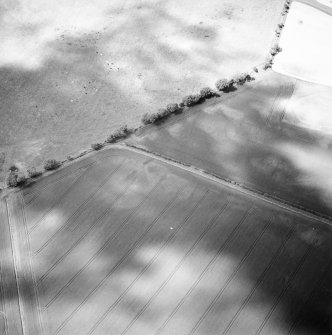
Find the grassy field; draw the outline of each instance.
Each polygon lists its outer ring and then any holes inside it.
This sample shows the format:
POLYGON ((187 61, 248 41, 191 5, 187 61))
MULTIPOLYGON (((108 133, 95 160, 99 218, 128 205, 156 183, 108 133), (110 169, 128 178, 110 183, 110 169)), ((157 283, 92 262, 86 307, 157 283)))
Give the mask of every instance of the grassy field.
POLYGON ((197 0, 168 1, 116 0, 79 1, 53 0, 46 2, 39 0, 1 2, 0 31, 0 42, 3 50, 0 54, 0 125, 0 180, 10 164, 15 163, 24 167, 39 165, 48 158, 64 159, 68 154, 73 154, 94 142, 105 140, 110 132, 124 123, 134 126, 138 126, 142 113, 155 111, 207 85, 213 85, 218 78, 247 70, 264 61, 269 49, 284 0, 244 0, 230 1, 210 0, 208 4, 197 0))
POLYGON ((272 72, 264 74, 259 80, 241 87, 236 91, 189 109, 187 113, 175 116, 158 125, 147 128, 134 138, 128 141, 153 151, 161 153, 226 178, 234 180, 247 186, 328 215, 332 214, 331 156, 332 144, 331 118, 328 114, 331 89, 319 85, 309 84, 293 78, 272 72))
MULTIPOLYGON (((66 167, 1 201, 1 230, 11 226, 21 310, 8 315, 3 307, 8 325, 15 323, 15 314, 22 313, 26 334, 260 334, 328 334, 330 312, 331 246, 331 226, 304 217, 217 183, 144 155, 116 149, 105 150, 66 167)), ((9 271, 3 266, 11 257, 4 258, 2 253, 12 250, 6 243, 1 251, 1 277, 9 271)), ((1 299, 4 307, 17 303, 17 291, 11 299, 1 299)), ((9 329, 7 335, 23 334, 9 329)), ((4 240, 9 233, 0 235, 4 240)))

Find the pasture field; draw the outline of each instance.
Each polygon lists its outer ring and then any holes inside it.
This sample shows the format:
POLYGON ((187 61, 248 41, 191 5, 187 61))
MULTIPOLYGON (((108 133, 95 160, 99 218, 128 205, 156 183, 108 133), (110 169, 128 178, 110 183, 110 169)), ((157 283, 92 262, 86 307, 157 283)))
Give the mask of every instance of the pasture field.
POLYGON ((0 183, 10 164, 16 163, 23 168, 40 165, 45 160, 51 158, 63 159, 69 154, 74 154, 93 143, 105 140, 110 133, 124 123, 135 127, 139 125, 141 116, 146 112, 154 112, 170 103, 176 102, 207 85, 213 85, 217 79, 248 70, 264 61, 271 44, 284 0, 212 0, 208 2, 193 0, 111 0, 82 0, 78 1, 56 0, 33 0, 1 1, 0 8, 0 125, 0 183))
MULTIPOLYGON (((12 228, 13 247, 17 252, 15 259, 19 294, 10 299, 1 299, 4 307, 19 300, 21 308, 16 307, 16 314, 21 313, 26 335, 49 334, 214 334, 328 334, 331 312, 331 226, 237 191, 233 188, 194 174, 143 154, 138 154, 125 149, 111 149, 96 153, 50 175, 2 200, 0 209, 1 229, 12 228)), ((4 252, 11 252, 8 244, 2 244, 1 255, 1 276, 6 274, 4 252)), ((14 322, 15 314, 7 314, 3 308, 9 325, 14 322)), ((7 330, 6 335, 23 334, 7 330)), ((0 234, 3 239, 9 234, 0 234)))
POLYGON ((161 124, 146 128, 134 138, 127 140, 129 142, 202 169, 245 185, 250 188, 258 190, 327 215, 332 215, 332 159, 332 134, 330 108, 332 90, 326 87, 307 83, 297 79, 278 74, 272 71, 264 75, 258 80, 245 85, 233 93, 225 94, 222 98, 212 99, 200 105, 190 108, 187 112, 170 118, 161 124))

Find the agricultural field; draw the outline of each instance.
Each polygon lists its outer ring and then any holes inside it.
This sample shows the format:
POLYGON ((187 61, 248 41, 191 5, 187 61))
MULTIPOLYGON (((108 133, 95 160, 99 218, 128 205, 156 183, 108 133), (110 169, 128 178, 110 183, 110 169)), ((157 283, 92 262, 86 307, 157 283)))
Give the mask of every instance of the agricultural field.
MULTIPOLYGON (((161 120, 139 129, 122 143, 89 154, 35 180, 30 178, 20 189, 6 190, 0 194, 0 335, 102 335, 106 334, 197 335, 235 334, 326 335, 331 333, 332 231, 332 87, 329 74, 331 0, 300 0, 293 3, 280 39, 282 50, 274 59, 273 70, 257 73, 256 79, 161 120)), ((5 170, 14 162, 21 170, 51 158, 62 159, 106 138, 110 132, 124 123, 137 127, 143 113, 156 111, 207 85, 213 86, 216 80, 264 63, 271 45, 280 40, 274 33, 285 1, 249 0, 200 2, 195 0, 137 1, 64 1, 19 0, 0 4, 0 42, 4 51, 0 52, 0 184, 5 170)))
POLYGON ((78 1, 48 0, 47 5, 41 0, 0 1, 0 125, 0 183, 10 164, 16 163, 23 168, 41 165, 43 161, 50 158, 65 159, 68 154, 74 154, 92 143, 105 140, 110 132, 124 123, 135 127, 139 125, 142 113, 155 111, 207 85, 213 85, 217 79, 247 70, 265 61, 283 5, 284 0, 212 0, 208 2, 193 0, 125 0, 82 0, 78 1))
POLYGON ((303 1, 304 3, 295 1, 292 5, 291 10, 287 18, 287 23, 281 36, 280 45, 283 50, 275 60, 274 71, 308 81, 326 85, 332 87, 332 72, 330 64, 330 60, 332 56, 332 38, 331 34, 332 28, 332 2, 328 1, 303 1))
POLYGON ((1 327, 5 335, 33 334, 241 334, 328 334, 331 309, 331 226, 260 199, 241 192, 228 185, 213 181, 156 159, 124 149, 105 150, 66 167, 0 201, 1 237, 1 278, 8 278, 1 281, 1 327))
POLYGON ((144 129, 134 138, 127 140, 133 144, 200 168, 206 171, 237 182, 246 186, 326 215, 332 216, 332 119, 330 111, 332 104, 332 88, 307 82, 271 71, 261 76, 256 80, 235 91, 191 108, 185 113, 173 116, 161 124, 151 126, 144 129))

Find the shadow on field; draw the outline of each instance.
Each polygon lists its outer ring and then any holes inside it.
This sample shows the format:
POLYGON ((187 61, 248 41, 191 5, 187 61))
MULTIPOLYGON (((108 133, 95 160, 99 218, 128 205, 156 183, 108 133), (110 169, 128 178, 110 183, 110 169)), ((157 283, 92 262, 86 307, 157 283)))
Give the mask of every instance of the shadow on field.
POLYGON ((322 214, 332 216, 332 176, 331 172, 332 164, 332 137, 316 131, 312 131, 287 121, 287 103, 296 85, 302 85, 299 81, 295 82, 285 77, 272 73, 258 83, 250 84, 250 87, 230 98, 225 97, 193 108, 183 117, 174 117, 159 128, 151 128, 137 137, 134 141, 154 152, 159 152, 165 155, 223 177, 234 180, 249 187, 299 205, 322 214))
MULTIPOLYGON (((181 333, 187 333, 199 320, 205 308, 212 306, 207 316, 197 329, 197 334, 214 334, 229 325, 229 333, 239 329, 239 333, 252 333, 266 319, 265 332, 286 334, 291 326, 300 334, 329 334, 331 286, 331 230, 329 226, 317 224, 302 217, 283 212, 272 206, 255 201, 225 188, 221 189, 202 179, 142 156, 123 151, 110 154, 106 150, 93 156, 99 162, 85 172, 79 183, 72 185, 76 175, 66 170, 67 177, 58 183, 59 171, 42 180, 41 188, 50 183, 25 211, 30 227, 46 213, 44 219, 30 236, 37 280, 44 278, 39 289, 41 303, 48 306, 49 324, 53 333, 74 310, 74 315, 64 329, 64 334, 82 329, 86 332, 97 322, 99 333, 119 333, 133 321, 131 333, 154 334, 185 296, 186 298, 165 329, 165 333, 172 331, 172 327, 181 333), (219 225, 208 228, 216 214, 226 204, 226 198, 231 199, 230 214, 225 211, 219 225), (236 234, 231 242, 224 244, 231 231, 244 217, 249 212, 247 222, 236 234), (69 287, 63 286, 78 273, 77 279, 71 281, 69 287), (120 201, 113 206, 116 195, 121 195, 120 201), (42 251, 37 252, 50 238, 52 239, 42 251), (117 231, 122 231, 112 240, 107 240, 117 231), (108 183, 103 180, 116 170, 108 183), (58 265, 44 277, 45 273, 54 264, 58 265), (232 317, 236 316, 237 307, 240 313, 231 325, 232 317), (198 285, 186 294, 197 280, 198 285), (101 192, 93 193, 102 184, 101 192), (116 169, 125 157, 121 169, 116 169), (92 291, 91 297, 80 305, 92 291), (83 272, 79 269, 89 263, 83 272), (69 187, 71 193, 63 194, 69 187), (255 211, 247 212, 254 205, 255 211), (272 217, 272 224, 265 228, 272 217), (156 225, 148 230, 153 221, 156 225), (96 194, 86 202, 91 194, 96 194), (207 188, 211 192, 205 195, 207 188)), ((24 197, 28 202, 32 189, 26 189, 24 197)), ((86 163, 86 159, 71 166, 77 168, 86 163)))

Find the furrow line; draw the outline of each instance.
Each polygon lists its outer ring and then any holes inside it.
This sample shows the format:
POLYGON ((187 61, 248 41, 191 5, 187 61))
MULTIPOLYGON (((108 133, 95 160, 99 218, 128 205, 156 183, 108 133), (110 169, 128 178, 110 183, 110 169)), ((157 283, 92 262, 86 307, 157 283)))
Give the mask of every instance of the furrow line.
POLYGON ((127 192, 136 178, 137 174, 138 173, 133 173, 133 179, 129 184, 122 188, 121 192, 117 195, 112 204, 110 204, 110 207, 101 214, 88 229, 76 242, 72 244, 70 248, 52 264, 52 265, 38 280, 38 284, 46 278, 50 272, 68 256, 72 251, 74 249, 81 243, 84 239, 98 224, 100 222, 108 215, 111 213, 114 208, 114 206, 127 192))
POLYGON ((307 249, 303 256, 301 258, 292 274, 289 279, 288 283, 282 290, 278 296, 275 300, 268 313, 265 317, 263 321, 258 329, 255 334, 255 335, 259 335, 270 318, 275 309, 286 291, 291 284, 294 277, 295 277, 302 267, 306 259, 309 255, 312 250, 313 250, 313 246, 311 244, 307 249))
POLYGON ((295 319, 292 323, 290 328, 288 332, 288 335, 291 335, 296 327, 300 321, 300 319, 301 313, 304 308, 305 305, 313 298, 315 293, 315 289, 319 286, 329 272, 332 261, 330 260, 326 268, 323 273, 318 280, 316 284, 313 288, 310 294, 304 302, 303 301, 302 307, 299 312, 295 319))
POLYGON ((280 88, 277 95, 274 100, 270 111, 267 117, 266 118, 266 124, 269 128, 271 125, 271 120, 273 116, 274 110, 278 100, 280 97, 282 88, 280 88))
POLYGON ((158 329, 155 334, 158 334, 164 329, 186 300, 194 290, 207 272, 210 268, 213 265, 220 255, 224 250, 228 244, 238 232, 239 231, 241 226, 246 220, 249 215, 252 211, 254 207, 250 207, 245 213, 244 215, 234 228, 220 247, 217 252, 205 267, 202 271, 201 273, 194 283, 187 292, 160 327, 158 329))
POLYGON ((122 162, 120 165, 109 174, 107 176, 89 196, 88 198, 84 200, 74 212, 69 217, 55 233, 38 249, 34 252, 37 254, 41 252, 60 232, 66 229, 68 225, 71 221, 74 222, 75 221, 75 217, 79 216, 85 209, 85 207, 106 184, 112 176, 115 173, 119 170, 124 163, 122 162), (74 221, 73 220, 74 217, 74 221))
MULTIPOLYGON (((65 173, 65 171, 59 178, 52 181, 43 186, 39 187, 36 186, 29 190, 29 188, 25 193, 24 191, 23 196, 29 195, 32 194, 39 192, 41 192, 45 189, 52 184, 56 184, 69 175, 71 175, 77 172, 78 170, 83 169, 92 165, 96 163, 94 162, 92 162, 88 164, 73 170, 73 171, 65 173)), ((37 195, 38 197, 38 194, 37 195)))
MULTIPOLYGON (((65 191, 59 196, 57 200, 55 200, 49 209, 43 214, 41 218, 40 218, 34 223, 32 225, 29 232, 27 233, 31 234, 45 218, 54 208, 62 202, 63 202, 65 196, 67 196, 72 189, 83 177, 88 170, 84 170, 83 173, 79 174, 65 191)), ((24 202, 27 207, 29 207, 29 204, 25 202, 24 202)))
POLYGON ((155 255, 153 257, 145 266, 128 287, 122 293, 115 302, 111 305, 109 307, 97 321, 90 330, 87 334, 89 335, 93 333, 101 323, 117 305, 121 302, 124 297, 135 284, 139 280, 155 261, 161 253, 175 237, 178 232, 189 220, 195 212, 199 205, 203 202, 207 195, 209 191, 208 190, 204 193, 203 197, 199 200, 191 211, 177 227, 169 236, 159 248, 155 255))
POLYGON ((3 257, 1 255, 0 264, 0 289, 2 308, 2 312, 4 320, 5 329, 3 334, 8 334, 8 328, 7 315, 5 303, 5 298, 3 284, 2 264, 2 261, 3 257))
POLYGON ((159 186, 163 180, 164 178, 164 177, 158 181, 155 186, 151 189, 147 195, 129 214, 122 222, 118 228, 104 243, 101 247, 89 260, 74 276, 70 278, 70 279, 55 295, 46 305, 45 308, 46 308, 50 307, 69 285, 88 267, 96 258, 109 244, 111 242, 124 230, 126 224, 131 218, 141 207, 144 203, 150 196, 159 186))
POLYGON ((291 229, 285 239, 273 255, 272 258, 263 272, 259 277, 254 286, 241 305, 229 323, 226 327, 222 334, 223 335, 227 334, 232 327, 237 318, 243 309, 246 307, 256 290, 263 281, 273 265, 277 260, 283 251, 287 243, 291 238, 294 234, 294 230, 292 229, 291 229))
POLYGON ((212 218, 207 226, 195 242, 186 253, 183 257, 178 263, 162 284, 155 292, 141 309, 122 332, 121 335, 126 334, 129 330, 139 318, 147 309, 153 301, 160 293, 166 286, 168 284, 175 274, 181 267, 185 260, 189 257, 196 247, 205 236, 210 230, 217 222, 217 220, 220 216, 226 209, 229 205, 230 201, 229 200, 213 218, 212 218))
POLYGON ((116 264, 104 277, 93 290, 91 290, 88 294, 83 300, 69 315, 60 325, 56 330, 54 334, 58 334, 66 325, 76 313, 94 294, 104 283, 120 266, 132 253, 141 243, 144 239, 147 234, 153 227, 164 213, 173 206, 180 192, 181 191, 177 191, 177 194, 167 204, 164 208, 154 220, 150 224, 147 228, 134 243, 127 252, 116 264))
POLYGON ((39 293, 38 295, 36 280, 31 261, 32 257, 29 234, 28 233, 28 229, 24 204, 24 199, 22 193, 19 194, 20 198, 21 210, 24 228, 24 230, 27 246, 28 252, 28 256, 29 262, 28 260, 29 271, 31 275, 33 285, 33 289, 36 301, 37 313, 38 318, 39 328, 40 329, 42 334, 45 334, 41 309, 40 306, 39 293))
POLYGON ((260 233, 255 239, 243 257, 240 262, 232 273, 228 278, 225 283, 220 289, 217 294, 209 305, 199 319, 191 330, 190 329, 189 335, 190 335, 194 334, 204 320, 210 312, 222 295, 228 286, 234 278, 238 273, 242 266, 251 254, 255 248, 261 238, 266 231, 271 225, 272 223, 272 219, 270 219, 265 225, 263 229, 260 233))
POLYGON ((7 212, 10 242, 11 251, 13 264, 13 270, 15 278, 15 288, 17 292, 18 307, 19 313, 20 324, 22 331, 22 335, 25 335, 26 326, 23 321, 23 310, 21 298, 21 291, 18 283, 19 279, 17 265, 19 259, 18 258, 19 255, 17 255, 16 248, 14 244, 14 234, 12 224, 11 222, 12 220, 9 209, 8 203, 8 199, 5 199, 6 212, 7 212))
POLYGON ((294 92, 296 83, 296 80, 295 83, 289 83, 288 86, 289 90, 288 88, 286 92, 287 96, 287 100, 284 105, 280 114, 279 124, 280 123, 281 123, 284 118, 286 111, 287 106, 289 102, 289 100, 292 96, 294 92))
MULTIPOLYGON (((76 169, 75 173, 69 174, 71 175, 75 174, 77 171, 81 170, 77 177, 75 177, 73 181, 70 185, 67 190, 66 189, 61 197, 67 194, 68 190, 72 188, 73 184, 74 185, 78 178, 80 178, 84 173, 90 169, 85 169, 85 170, 82 168, 77 170, 76 169)), ((30 207, 37 198, 40 197, 41 193, 41 192, 37 193, 36 193, 32 198, 27 201, 24 200, 25 206, 28 208, 29 207, 30 207)), ((24 195, 23 198, 24 199, 24 197, 27 195, 24 195)), ((61 180, 64 179, 63 177, 61 180)), ((92 165, 91 163, 90 165, 92 165)))

